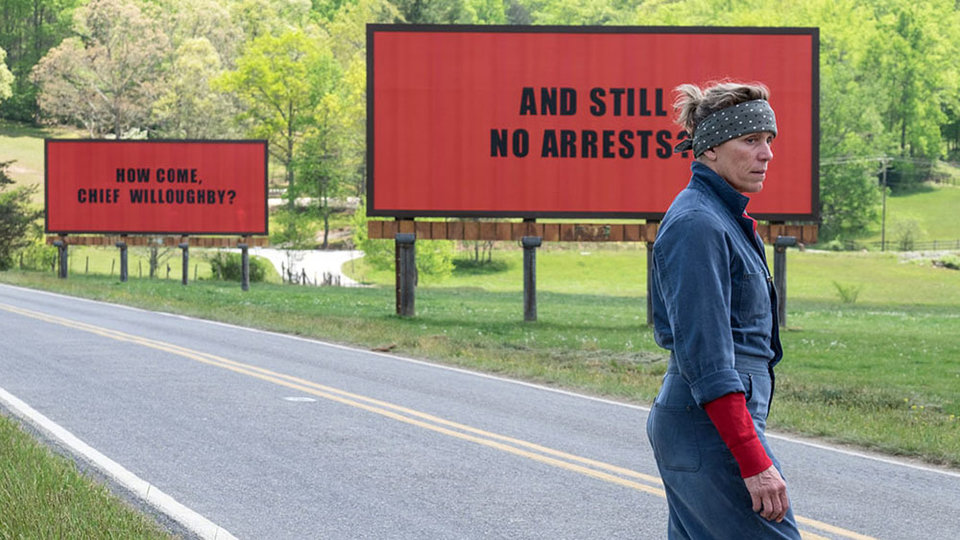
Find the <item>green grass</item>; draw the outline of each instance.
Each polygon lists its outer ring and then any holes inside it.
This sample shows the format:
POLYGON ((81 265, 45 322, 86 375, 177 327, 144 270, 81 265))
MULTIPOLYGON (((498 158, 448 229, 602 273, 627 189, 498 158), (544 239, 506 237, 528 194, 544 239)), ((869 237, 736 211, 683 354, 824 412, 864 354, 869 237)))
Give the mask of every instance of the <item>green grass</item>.
MULTIPOLYGON (((646 292, 646 248, 642 243, 603 245, 599 244, 567 245, 547 245, 537 251, 537 290, 576 294, 587 292, 594 294, 633 297, 645 296, 646 292)), ((522 290, 523 276, 522 271, 522 250, 507 243, 500 243, 494 255, 494 262, 505 270, 500 272, 466 271, 438 281, 430 276, 421 276, 422 283, 432 286, 478 288, 497 292, 522 290)), ((343 270, 359 281, 381 285, 392 285, 395 278, 393 270, 376 270, 371 268, 361 259, 343 270)), ((460 257, 468 257, 471 253, 461 252, 460 257)))
MULTIPOLYGON (((956 249, 956 243, 960 238, 960 217, 956 214, 960 206, 960 185, 926 184, 920 189, 910 193, 887 197, 887 220, 886 241, 895 246, 900 231, 907 227, 914 228, 917 242, 942 241, 953 241, 952 248, 956 249)), ((881 228, 879 222, 871 230, 869 235, 861 240, 864 242, 881 242, 881 228)))
POLYGON ((171 537, 150 520, 114 496, 103 486, 78 473, 73 463, 40 445, 13 421, 0 414, 0 512, 0 538, 88 538, 93 539, 108 538, 162 539, 171 537))
MULTIPOLYGON (((184 287, 175 282, 135 280, 123 285, 104 277, 78 276, 62 281, 41 273, 0 273, 2 281, 312 337, 364 347, 385 347, 402 354, 640 403, 650 403, 658 388, 667 360, 645 323, 645 250, 641 248, 546 250, 538 254, 538 322, 522 323, 522 275, 519 249, 494 254, 504 270, 488 274, 456 275, 440 283, 420 286, 416 296, 416 318, 395 317, 393 285, 357 289, 289 287, 257 284, 245 295, 236 285, 207 281, 184 287)), ((877 253, 819 253, 791 251, 788 257, 788 327, 782 334, 787 357, 778 369, 777 401, 770 420, 774 428, 960 467, 960 313, 960 271, 938 268, 927 261, 901 262, 897 256, 877 253), (855 302, 844 302, 833 282, 856 285, 861 290, 855 302)), ((368 271, 365 279, 392 283, 392 274, 368 271)))

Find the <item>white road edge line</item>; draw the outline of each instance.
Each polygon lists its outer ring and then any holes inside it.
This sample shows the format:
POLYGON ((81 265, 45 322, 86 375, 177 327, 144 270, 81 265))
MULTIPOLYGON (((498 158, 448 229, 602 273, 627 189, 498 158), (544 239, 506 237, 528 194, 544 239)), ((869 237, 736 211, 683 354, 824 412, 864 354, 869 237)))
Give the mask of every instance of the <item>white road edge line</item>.
POLYGON ((103 474, 128 490, 136 496, 183 526, 188 530, 203 539, 216 540, 237 540, 232 534, 179 502, 88 445, 64 428, 43 415, 24 402, 0 387, 0 404, 19 418, 62 444, 94 466, 103 474))
MULTIPOLYGON (((649 407, 632 404, 573 392, 456 367, 390 354, 328 342, 317 339, 284 334, 276 332, 241 326, 229 323, 198 318, 180 314, 147 310, 142 308, 72 296, 46 291, 4 284, 0 284, 1 286, 68 299, 97 304, 146 313, 151 313, 277 337, 300 341, 353 352, 369 354, 419 365, 508 383, 611 405, 649 412, 649 407)), ((960 478, 960 472, 927 466, 829 445, 824 443, 817 443, 794 437, 775 433, 768 430, 766 436, 771 438, 872 461, 953 477, 960 478)))

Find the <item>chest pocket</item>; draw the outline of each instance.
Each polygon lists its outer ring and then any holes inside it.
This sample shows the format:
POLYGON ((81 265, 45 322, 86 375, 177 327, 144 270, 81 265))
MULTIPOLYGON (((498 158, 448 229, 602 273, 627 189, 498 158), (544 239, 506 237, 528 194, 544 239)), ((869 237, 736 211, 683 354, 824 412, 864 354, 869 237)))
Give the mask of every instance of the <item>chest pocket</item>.
POLYGON ((770 298, 766 274, 762 272, 748 273, 742 275, 741 279, 734 284, 734 294, 732 306, 734 310, 734 316, 742 322, 755 321, 769 315, 771 310, 770 298))

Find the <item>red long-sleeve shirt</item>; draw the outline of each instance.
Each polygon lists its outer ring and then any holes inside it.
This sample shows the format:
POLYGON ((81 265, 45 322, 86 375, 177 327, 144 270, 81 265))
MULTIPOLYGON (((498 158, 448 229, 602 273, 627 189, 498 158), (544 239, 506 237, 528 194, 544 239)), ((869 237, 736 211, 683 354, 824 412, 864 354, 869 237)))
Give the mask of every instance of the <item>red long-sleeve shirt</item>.
POLYGON ((738 392, 727 394, 706 404, 704 408, 725 443, 732 453, 740 468, 742 477, 747 478, 756 475, 770 467, 772 463, 758 437, 751 417, 747 408, 744 394, 738 392))

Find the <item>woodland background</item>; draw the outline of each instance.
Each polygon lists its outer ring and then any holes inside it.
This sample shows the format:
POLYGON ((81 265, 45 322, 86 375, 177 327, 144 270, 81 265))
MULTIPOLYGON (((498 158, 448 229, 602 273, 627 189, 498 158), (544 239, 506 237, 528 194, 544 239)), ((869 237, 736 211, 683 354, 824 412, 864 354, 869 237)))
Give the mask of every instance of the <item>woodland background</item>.
POLYGON ((269 140, 274 185, 288 203, 274 217, 282 230, 296 237, 304 211, 323 224, 325 246, 332 201, 365 195, 365 24, 370 23, 438 23, 544 25, 816 26, 820 28, 821 121, 821 239, 838 241, 859 237, 879 221, 882 195, 880 167, 887 166, 887 184, 893 192, 915 189, 924 182, 951 181, 939 173, 945 163, 960 160, 960 13, 960 0, 853 0, 395 0, 1 0, 0 5, 0 119, 18 123, 71 125, 93 138, 263 138, 269 140), (314 202, 305 210, 294 205, 303 196, 314 202))

